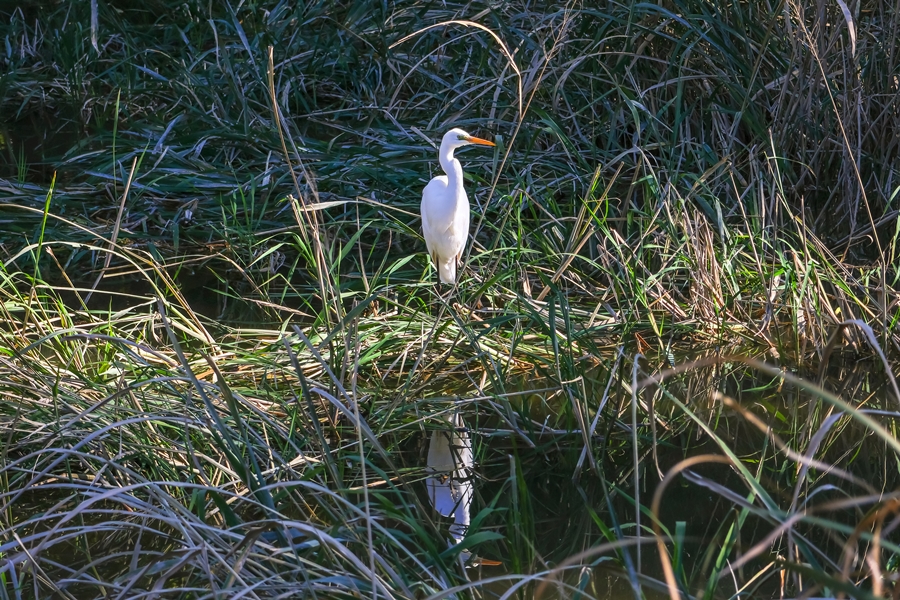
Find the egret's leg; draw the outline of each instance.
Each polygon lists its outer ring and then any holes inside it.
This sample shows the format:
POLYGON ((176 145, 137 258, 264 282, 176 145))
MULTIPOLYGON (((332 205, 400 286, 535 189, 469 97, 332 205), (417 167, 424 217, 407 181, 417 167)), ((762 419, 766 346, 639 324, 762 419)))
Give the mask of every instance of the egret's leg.
POLYGON ((464 250, 461 250, 459 254, 456 257, 456 263, 457 281, 459 281, 463 275, 463 271, 462 267, 463 267, 462 259, 464 250))

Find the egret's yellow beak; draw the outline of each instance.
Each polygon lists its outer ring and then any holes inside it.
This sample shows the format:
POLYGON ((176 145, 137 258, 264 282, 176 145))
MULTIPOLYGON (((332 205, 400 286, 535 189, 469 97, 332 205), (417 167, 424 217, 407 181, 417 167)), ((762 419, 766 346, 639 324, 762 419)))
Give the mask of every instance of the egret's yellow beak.
POLYGON ((495 145, 493 142, 483 139, 472 136, 465 138, 468 143, 474 144, 494 147, 495 145))
POLYGON ((475 556, 470 560, 469 566, 473 567, 486 566, 501 566, 504 564, 501 562, 487 559, 475 556))

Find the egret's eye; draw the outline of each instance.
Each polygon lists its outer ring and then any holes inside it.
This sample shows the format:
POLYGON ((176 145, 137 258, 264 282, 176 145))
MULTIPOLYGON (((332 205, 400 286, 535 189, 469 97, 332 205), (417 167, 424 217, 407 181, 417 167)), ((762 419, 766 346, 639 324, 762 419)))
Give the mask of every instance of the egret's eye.
POLYGON ((458 140, 464 141, 466 140, 466 136, 462 135, 458 135, 458 140))

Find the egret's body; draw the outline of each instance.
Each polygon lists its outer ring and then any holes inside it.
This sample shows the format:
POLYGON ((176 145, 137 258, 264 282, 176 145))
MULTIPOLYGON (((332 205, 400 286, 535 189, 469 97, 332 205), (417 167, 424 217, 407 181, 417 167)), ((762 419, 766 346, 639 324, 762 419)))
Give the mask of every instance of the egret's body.
POLYGON ((450 418, 451 432, 435 430, 432 434, 428 450, 426 470, 429 474, 426 485, 432 506, 443 516, 454 516, 454 522, 450 527, 450 533, 455 543, 462 541, 470 523, 470 507, 473 495, 472 472, 474 464, 471 443, 460 414, 456 413, 450 418))
POLYGON ((470 216, 469 202, 463 184, 463 173, 461 164, 454 156, 454 152, 457 148, 471 144, 494 146, 492 142, 474 137, 460 129, 451 129, 443 137, 439 153, 439 161, 446 175, 434 177, 424 188, 421 206, 422 227, 427 249, 438 270, 441 283, 453 284, 456 280, 457 266, 462 257, 469 232, 470 216))

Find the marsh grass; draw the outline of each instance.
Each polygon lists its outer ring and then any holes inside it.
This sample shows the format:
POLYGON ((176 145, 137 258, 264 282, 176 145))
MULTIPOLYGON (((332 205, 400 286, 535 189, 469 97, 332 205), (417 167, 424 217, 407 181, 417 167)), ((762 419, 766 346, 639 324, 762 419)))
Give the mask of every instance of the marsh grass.
POLYGON ((2 141, 2 293, 0 575, 3 598, 60 597, 605 597, 616 580, 634 595, 711 598, 841 594, 868 599, 894 592, 897 559, 896 388, 892 369, 897 343, 896 76, 895 11, 886 7, 808 2, 719 4, 695 1, 558 6, 396 3, 207 3, 152 0, 141 5, 69 2, 3 12, 2 141), (440 296, 419 236, 418 197, 435 166, 433 140, 452 123, 497 139, 495 155, 463 154, 473 206, 473 240, 461 284, 440 296), (461 547, 447 548, 447 526, 426 503, 423 467, 428 436, 450 410, 462 411, 473 439, 478 475, 471 531, 461 547), (504 561, 503 569, 463 570, 461 551, 504 561))

